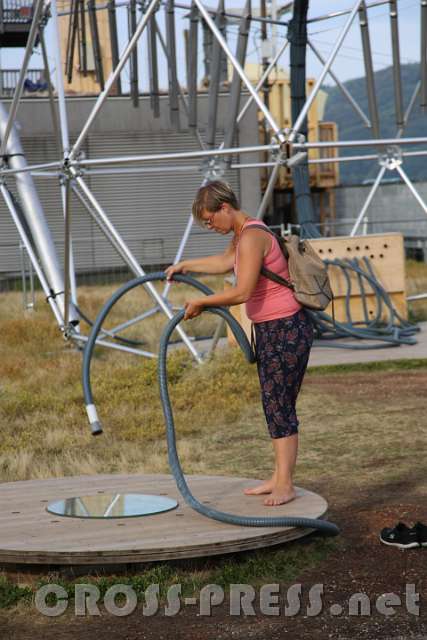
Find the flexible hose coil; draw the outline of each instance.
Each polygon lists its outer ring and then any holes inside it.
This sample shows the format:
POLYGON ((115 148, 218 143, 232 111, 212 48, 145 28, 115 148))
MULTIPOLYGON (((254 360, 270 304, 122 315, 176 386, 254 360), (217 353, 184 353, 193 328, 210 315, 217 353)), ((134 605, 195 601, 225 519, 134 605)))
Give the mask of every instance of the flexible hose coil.
MULTIPOLYGON (((171 319, 165 328, 161 337, 158 364, 158 377, 162 404, 166 426, 169 464, 179 490, 186 503, 199 513, 213 519, 230 524, 241 526, 260 527, 303 527, 321 531, 333 535, 339 534, 339 528, 333 523, 324 520, 300 517, 247 517, 219 511, 205 506, 194 497, 187 484, 181 467, 176 447, 176 440, 173 414, 168 391, 167 374, 167 350, 171 334, 184 316, 184 310, 181 310, 171 319)), ((132 289, 153 280, 165 280, 166 276, 163 272, 157 272, 134 279, 125 284, 109 299, 100 312, 93 326, 84 352, 83 363, 83 390, 89 418, 94 436, 103 432, 94 405, 90 381, 90 364, 97 336, 106 317, 116 302, 126 293, 132 289)), ((227 322, 246 358, 250 362, 255 362, 255 356, 242 328, 235 318, 225 309, 220 307, 211 307, 206 310, 220 316, 227 322)), ((193 286, 206 294, 212 293, 210 289, 196 280, 186 275, 175 274, 173 280, 193 286)))

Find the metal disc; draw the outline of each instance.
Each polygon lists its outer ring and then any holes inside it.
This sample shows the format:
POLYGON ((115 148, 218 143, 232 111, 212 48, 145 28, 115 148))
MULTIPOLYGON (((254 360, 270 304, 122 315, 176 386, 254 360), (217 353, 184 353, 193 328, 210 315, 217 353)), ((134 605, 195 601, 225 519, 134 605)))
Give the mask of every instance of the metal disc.
POLYGON ((69 517, 84 518, 122 518, 143 516, 168 511, 177 507, 178 503, 176 500, 163 496, 144 494, 117 494, 100 492, 92 496, 73 497, 55 501, 50 503, 47 507, 47 511, 56 515, 69 517))

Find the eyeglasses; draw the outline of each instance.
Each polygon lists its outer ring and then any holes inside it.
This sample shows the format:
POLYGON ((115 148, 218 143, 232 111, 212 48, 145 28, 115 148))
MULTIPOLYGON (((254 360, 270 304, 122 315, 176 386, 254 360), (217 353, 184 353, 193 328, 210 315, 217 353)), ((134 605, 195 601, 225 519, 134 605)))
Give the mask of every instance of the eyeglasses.
POLYGON ((212 213, 209 218, 205 219, 204 219, 201 221, 203 226, 207 228, 210 228, 213 224, 215 215, 219 212, 217 211, 216 211, 212 213))

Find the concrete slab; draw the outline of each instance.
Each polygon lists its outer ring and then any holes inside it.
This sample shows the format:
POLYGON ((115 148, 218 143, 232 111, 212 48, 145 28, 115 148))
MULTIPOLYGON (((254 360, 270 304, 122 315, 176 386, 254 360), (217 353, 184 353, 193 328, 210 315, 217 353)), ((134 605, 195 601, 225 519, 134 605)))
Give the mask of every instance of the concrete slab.
MULTIPOLYGON (((318 346, 313 347, 309 362, 309 367, 317 366, 356 363, 393 360, 398 359, 427 358, 427 322, 419 322, 420 332, 416 333, 417 344, 413 345, 404 345, 396 347, 377 348, 360 350, 341 348, 334 348, 318 346)), ((355 340, 344 340, 340 343, 350 342, 354 344, 355 340)), ((360 344, 368 344, 368 342, 360 341, 360 344)))

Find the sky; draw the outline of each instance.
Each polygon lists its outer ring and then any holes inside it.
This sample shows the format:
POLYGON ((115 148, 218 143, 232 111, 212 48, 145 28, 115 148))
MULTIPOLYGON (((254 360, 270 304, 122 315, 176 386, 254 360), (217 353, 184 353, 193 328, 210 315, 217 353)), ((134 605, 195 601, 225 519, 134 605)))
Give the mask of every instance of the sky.
MULTIPOLYGON (((420 0, 398 0, 398 6, 401 62, 406 63, 419 61, 420 45, 420 0)), ((378 70, 390 66, 392 62, 389 9, 388 4, 369 9, 369 20, 374 69, 378 70)), ((364 70, 358 20, 357 15, 332 66, 339 79, 343 81, 363 76, 364 70)), ((309 37, 322 55, 327 58, 349 16, 341 16, 309 24, 309 37)), ((312 18, 351 8, 354 3, 349 0, 333 1, 311 0, 308 18, 312 18)), ((184 16, 189 12, 182 10, 176 13, 181 16, 177 29, 177 49, 179 80, 185 85, 185 60, 183 30, 188 27, 188 21, 184 16)), ((0 65, 2 69, 19 68, 23 57, 23 50, 1 49, 0 54, 0 65)), ((260 29, 256 25, 251 31, 248 49, 248 61, 256 63, 261 62, 260 29)), ((144 33, 139 52, 140 64, 140 82, 142 90, 147 89, 146 52, 146 44, 144 33)), ((125 47, 127 39, 127 27, 126 10, 123 8, 118 11, 120 50, 125 47)), ((321 66, 312 53, 307 56, 307 75, 316 78, 321 70, 321 66)), ((51 70, 54 71, 52 24, 48 24, 46 31, 46 39, 51 70)), ((268 37, 269 41, 280 46, 286 34, 286 27, 278 27, 275 33, 269 32, 268 37)), ((228 31, 228 39, 231 49, 235 50, 238 25, 231 25, 228 31)), ((40 52, 36 50, 30 61, 30 68, 43 68, 40 52)), ((160 63, 161 68, 160 81, 162 86, 166 88, 167 78, 166 61, 160 63)), ((242 0, 226 0, 226 10, 230 11, 244 4, 242 0)), ((288 53, 284 53, 280 65, 286 70, 288 66, 288 53)), ((122 81, 125 88, 129 71, 125 66, 122 81)), ((203 74, 203 63, 200 59, 199 74, 203 74)), ((164 18, 160 11, 158 20, 161 26, 164 18)), ((328 75, 325 84, 330 85, 334 84, 328 75)), ((211 0, 206 6, 214 6, 211 0)), ((255 0, 254 7, 259 3, 255 0)))

